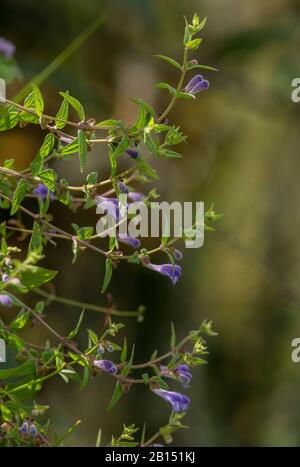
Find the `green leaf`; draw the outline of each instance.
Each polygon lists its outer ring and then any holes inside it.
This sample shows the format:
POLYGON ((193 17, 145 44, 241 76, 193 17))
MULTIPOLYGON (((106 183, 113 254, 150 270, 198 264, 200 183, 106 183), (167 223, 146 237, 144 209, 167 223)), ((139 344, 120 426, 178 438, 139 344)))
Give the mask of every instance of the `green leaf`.
POLYGON ((78 135, 79 151, 80 167, 80 171, 83 172, 85 168, 86 164, 87 154, 87 143, 85 133, 82 129, 78 130, 78 135))
POLYGON ((35 221, 34 221, 31 238, 30 241, 28 249, 28 253, 35 252, 39 254, 42 252, 43 247, 41 233, 41 227, 39 223, 35 221))
POLYGON ((69 333, 68 337, 69 339, 73 339, 77 334, 79 330, 83 320, 84 316, 85 309, 83 309, 81 313, 77 324, 75 328, 69 333))
POLYGON ((117 163, 116 158, 114 154, 114 149, 112 145, 110 144, 109 143, 108 148, 109 157, 111 168, 111 178, 112 178, 116 175, 117 169, 117 163))
MULTIPOLYGON (((78 229, 77 234, 78 239, 82 240, 86 240, 90 238, 93 235, 94 229, 91 225, 90 227, 82 227, 78 229)), ((73 223, 72 225, 74 225, 73 223)))
POLYGON ((21 329, 26 326, 27 323, 30 315, 30 311, 23 311, 19 313, 19 314, 15 319, 10 325, 10 328, 13 329, 21 329))
POLYGON ((196 99, 196 98, 193 94, 185 92, 178 92, 177 94, 177 98, 180 99, 188 100, 192 99, 196 99))
POLYGON ((18 124, 19 118, 19 112, 14 108, 16 107, 10 106, 0 118, 0 131, 3 131, 8 130, 13 128, 18 124))
POLYGON ((176 345, 176 335, 175 328, 173 322, 171 322, 171 336, 170 347, 173 349, 176 345))
POLYGON ((66 155, 75 153, 79 152, 79 145, 78 138, 75 138, 72 142, 67 145, 63 147, 59 150, 59 154, 63 154, 66 155))
POLYGON ((203 69, 211 71, 219 71, 215 68, 207 65, 197 64, 196 65, 192 65, 188 66, 187 70, 199 69, 203 69))
POLYGON ((160 59, 166 62, 167 62, 177 68, 177 69, 181 70, 181 66, 178 62, 171 58, 167 56, 163 55, 157 55, 156 53, 155 57, 160 59))
POLYGON ((98 173, 95 171, 92 172, 88 175, 86 179, 87 183, 87 185, 93 185, 97 183, 98 177, 98 173))
POLYGON ((0 379, 4 380, 9 378, 23 376, 27 376, 35 374, 35 365, 33 360, 28 360, 24 363, 16 367, 7 369, 0 370, 0 379))
POLYGON ((75 98, 69 95, 68 93, 60 92, 60 95, 64 97, 74 109, 77 113, 81 121, 84 121, 85 119, 85 113, 82 104, 75 98))
POLYGON ((107 411, 109 411, 114 407, 121 397, 123 393, 122 388, 122 387, 119 381, 116 382, 116 383, 112 397, 107 408, 107 411))
POLYGON ((21 179, 18 183, 18 184, 14 193, 11 209, 11 215, 13 215, 18 211, 19 207, 25 196, 27 191, 27 182, 23 179, 21 179))
MULTIPOLYGON (((31 85, 32 89, 31 93, 26 97, 24 103, 24 107, 29 108, 35 110, 36 114, 39 116, 41 116, 43 112, 44 108, 44 101, 41 93, 38 87, 34 84, 31 85)), ((22 114, 26 114, 26 112, 22 112, 22 114)))
POLYGON ((50 281, 57 275, 58 271, 51 270, 33 265, 29 265, 26 270, 20 273, 19 277, 22 284, 28 289, 32 289, 40 286, 45 283, 50 281))
POLYGON ((40 172, 39 171, 38 176, 41 180, 48 188, 50 191, 55 192, 56 188, 56 180, 57 176, 55 171, 52 169, 47 169, 40 172))
POLYGON ((123 121, 112 119, 107 119, 95 125, 96 128, 100 127, 118 127, 122 126, 123 121))
POLYGON ((190 50, 197 50, 200 45, 202 41, 202 39, 201 38, 198 38, 191 40, 186 43, 186 47, 190 50))
POLYGON ((148 133, 146 133, 146 138, 145 142, 147 146, 150 150, 152 154, 156 157, 158 156, 159 147, 157 143, 153 137, 148 133))
POLYGON ((160 148, 158 154, 160 158, 182 158, 182 155, 174 151, 164 148, 160 148))
POLYGON ((54 146, 55 140, 55 136, 51 133, 50 133, 46 135, 46 136, 38 153, 34 159, 30 164, 30 168, 33 175, 35 175, 42 170, 44 160, 51 152, 54 146))
POLYGON ((90 374, 90 370, 88 366, 85 366, 83 369, 83 373, 81 385, 80 386, 80 390, 84 390, 87 385, 89 380, 90 374))
POLYGON ((44 102, 43 97, 39 88, 34 84, 32 84, 34 100, 34 107, 36 111, 36 113, 40 116, 42 115, 44 108, 44 102))
MULTIPOLYGON (((56 115, 56 119, 55 124, 58 129, 60 129, 64 128, 65 124, 62 120, 66 120, 68 119, 69 107, 69 102, 64 96, 64 98, 60 107, 56 115)), ((67 90, 66 95, 69 95, 69 93, 67 90)))
POLYGON ((140 158, 138 162, 138 168, 141 175, 145 175, 155 180, 158 180, 159 178, 157 173, 155 169, 150 166, 146 161, 140 158))
POLYGON ((167 83, 163 82, 159 82, 161 83, 156 84, 156 87, 161 89, 165 89, 169 91, 171 95, 175 95, 177 91, 176 90, 176 89, 167 83))
POLYGON ((125 336, 124 338, 124 342, 123 347, 121 353, 121 355, 120 359, 123 364, 126 360, 127 356, 127 341, 125 336))
POLYGON ((146 109, 146 108, 145 104, 143 100, 140 100, 139 105, 139 109, 137 121, 136 120, 135 127, 136 129, 140 129, 144 127, 146 125, 148 113, 146 109))
POLYGON ((126 137, 122 137, 122 138, 119 144, 115 150, 114 151, 114 156, 116 159, 123 154, 127 150, 130 145, 130 140, 126 137))
POLYGON ((101 292, 103 294, 106 290, 109 284, 112 277, 113 267, 112 261, 108 258, 106 260, 106 266, 105 275, 101 292))
POLYGON ((4 161, 4 167, 9 169, 13 169, 14 165, 15 159, 8 159, 4 161))

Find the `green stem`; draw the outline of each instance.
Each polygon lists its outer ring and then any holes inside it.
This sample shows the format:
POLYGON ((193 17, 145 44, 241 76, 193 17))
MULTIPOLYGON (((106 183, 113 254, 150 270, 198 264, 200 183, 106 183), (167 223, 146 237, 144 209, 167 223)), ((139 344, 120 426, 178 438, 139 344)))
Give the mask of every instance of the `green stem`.
POLYGON ((68 305, 83 309, 84 308, 88 310, 117 316, 126 317, 132 317, 139 316, 139 311, 128 311, 116 310, 105 307, 100 306, 78 301, 71 299, 50 294, 39 288, 37 288, 32 291, 48 300, 53 301, 59 303, 68 305))
POLYGON ((183 61, 180 78, 176 89, 176 93, 173 95, 171 100, 169 104, 165 110, 158 119, 158 123, 162 122, 167 116, 174 106, 177 100, 177 93, 181 91, 186 73, 186 69, 188 58, 188 50, 186 47, 184 50, 183 61))

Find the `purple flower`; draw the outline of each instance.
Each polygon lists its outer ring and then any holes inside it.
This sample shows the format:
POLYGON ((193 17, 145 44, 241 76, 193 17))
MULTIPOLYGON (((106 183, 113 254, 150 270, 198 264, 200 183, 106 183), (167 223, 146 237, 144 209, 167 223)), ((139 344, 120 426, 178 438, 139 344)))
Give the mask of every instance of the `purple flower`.
POLYGON ((2 282, 7 282, 9 280, 9 276, 5 273, 3 273, 2 276, 2 282))
POLYGON ((114 363, 108 360, 95 360, 94 362, 94 366, 99 369, 103 371, 108 373, 113 374, 117 373, 117 368, 114 363))
POLYGON ((204 79, 202 75, 197 75, 192 78, 184 89, 184 91, 193 95, 203 91, 209 88, 209 81, 204 79))
POLYGON ((145 196, 143 193, 135 192, 130 192, 129 191, 128 196, 133 202, 138 202, 142 200, 145 196))
POLYGON ((27 421, 24 421, 19 429, 19 432, 23 434, 28 434, 29 430, 29 426, 27 421))
POLYGON ((127 186, 122 182, 118 182, 118 184, 117 184, 119 189, 121 193, 128 194, 129 190, 127 186))
POLYGON ((10 41, 5 38, 1 37, 0 38, 0 54, 4 55, 6 58, 11 59, 13 56, 15 52, 16 48, 14 44, 10 41))
POLYGON ((182 270, 181 266, 177 265, 168 264, 156 265, 149 263, 147 267, 161 274, 170 278, 174 286, 177 283, 182 274, 182 270))
POLYGON ((129 235, 123 234, 118 234, 118 238, 121 242, 131 246, 136 249, 140 247, 140 240, 129 235))
MULTIPOLYGON (((34 189, 32 193, 33 193, 38 196, 41 200, 45 200, 47 198, 48 194, 49 191, 47 186, 42 183, 40 183, 37 188, 34 189)), ((50 191, 50 200, 53 201, 54 199, 54 193, 50 191)))
POLYGON ((170 369, 165 366, 160 366, 161 373, 166 377, 174 377, 180 381, 183 385, 184 388, 188 387, 192 379, 192 375, 188 366, 183 364, 182 364, 170 369))
POLYGON ((173 254, 176 260, 181 260, 183 257, 183 255, 181 251, 177 249, 174 249, 173 252, 173 254))
POLYGON ((13 301, 10 296, 9 296, 5 294, 0 294, 0 304, 4 306, 11 306, 13 303, 13 301))
POLYGON ((38 431, 34 423, 32 423, 29 428, 29 432, 31 436, 36 437, 38 435, 38 431))
POLYGON ((105 349, 103 345, 101 344, 99 344, 98 351, 99 354, 104 354, 105 353, 105 349))
POLYGON ((126 150, 126 153, 131 156, 134 160, 135 159, 137 158, 139 154, 137 150, 129 148, 129 149, 126 150))
POLYGON ((179 393, 162 389, 158 388, 153 390, 153 392, 164 399, 172 405, 172 408, 174 412, 184 412, 188 410, 190 404, 190 400, 186 395, 179 393))
POLYGON ((118 199, 116 198, 107 198, 99 195, 95 197, 95 203, 99 206, 105 211, 106 211, 108 215, 112 216, 115 220, 117 222, 119 222, 119 206, 118 199))

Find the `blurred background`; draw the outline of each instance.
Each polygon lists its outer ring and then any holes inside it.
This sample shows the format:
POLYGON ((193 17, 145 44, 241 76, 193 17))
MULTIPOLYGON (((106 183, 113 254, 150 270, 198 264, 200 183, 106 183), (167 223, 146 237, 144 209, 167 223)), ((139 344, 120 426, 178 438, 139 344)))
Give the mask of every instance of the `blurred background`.
MULTIPOLYGON (((291 361, 291 341, 300 335, 300 302, 299 191, 299 139, 300 105, 291 101, 291 81, 300 75, 300 36, 299 27, 300 5, 297 0, 128 0, 50 0, 38 1, 1 0, 1 35, 11 40, 17 47, 16 58, 22 74, 9 85, 7 94, 10 99, 52 60, 97 17, 104 17, 103 23, 41 86, 47 105, 47 114, 55 114, 60 101, 57 91, 67 89, 84 104, 88 114, 100 121, 114 116, 132 124, 136 115, 136 107, 127 97, 141 97, 159 111, 164 109, 169 96, 153 86, 158 81, 177 82, 176 69, 152 57, 157 52, 181 60, 184 14, 190 19, 195 11, 202 17, 209 16, 203 35, 204 42, 195 56, 201 62, 218 68, 219 73, 205 72, 211 84, 209 91, 198 96, 196 101, 181 101, 171 114, 171 123, 180 124, 188 137, 188 144, 182 146, 183 160, 155 161, 161 177, 154 185, 165 201, 205 201, 207 209, 213 201, 217 210, 225 215, 216 225, 216 232, 206 234, 204 247, 198 250, 184 249, 182 280, 173 288, 167 279, 134 265, 122 264, 114 275, 109 291, 121 309, 135 309, 143 303, 148 310, 143 324, 127 319, 125 332, 132 343, 136 342, 136 361, 145 361, 156 347, 162 353, 168 348, 171 319, 180 338, 206 318, 213 321, 219 336, 208 340, 209 350, 208 365, 196 369, 190 394, 192 406, 184 421, 192 428, 175 434, 174 446, 300 445, 300 366, 291 361)), ((45 386, 38 402, 51 404, 49 413, 60 432, 80 418, 83 422, 69 444, 80 446, 94 445, 98 428, 103 428, 105 442, 120 431, 122 423, 142 425, 147 420, 149 436, 168 420, 169 406, 140 387, 135 388, 108 414, 105 409, 113 389, 113 381, 106 376, 93 380, 83 393, 72 383, 52 382, 45 386)), ((44 265, 60 271, 55 283, 57 294, 96 304, 105 304, 105 298, 99 294, 104 272, 103 259, 89 252, 81 256, 73 267, 71 247, 62 243, 50 251, 44 265)), ((15 157, 18 168, 24 168, 37 152, 43 137, 41 129, 29 127, 0 134, 0 160, 15 157)), ((48 321, 63 334, 73 327, 81 311, 66 306, 53 305, 48 310, 48 321)), ((68 230, 71 221, 83 225, 96 225, 95 211, 80 211, 73 216, 63 205, 54 202, 52 209, 57 224, 68 230)), ((55 164, 56 170, 73 184, 83 183, 77 160, 55 164)), ((97 170, 106 178, 108 167, 105 148, 98 146, 89 157, 89 170, 97 170)), ((99 330, 103 322, 98 314, 86 313, 84 328, 99 330)), ((44 330, 36 329, 36 340, 45 340, 44 330)), ((86 342, 84 329, 79 340, 86 342)))

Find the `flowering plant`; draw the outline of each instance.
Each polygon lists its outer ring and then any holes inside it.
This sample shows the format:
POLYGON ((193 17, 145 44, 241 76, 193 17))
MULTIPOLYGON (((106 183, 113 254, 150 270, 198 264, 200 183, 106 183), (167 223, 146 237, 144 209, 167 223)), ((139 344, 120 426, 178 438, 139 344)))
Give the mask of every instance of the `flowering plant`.
MULTIPOLYGON (((80 254, 90 250, 104 258, 106 265, 102 294, 108 289, 114 269, 123 261, 146 267, 168 278, 175 285, 182 275, 182 267, 178 264, 183 254, 173 246, 178 238, 163 237, 158 247, 152 250, 142 249, 138 239, 122 234, 110 235, 107 248, 98 245, 104 239, 91 227, 72 224, 72 232, 64 230, 52 221, 51 208, 54 203, 61 203, 72 210, 104 208, 119 222, 118 202, 120 195, 126 193, 131 201, 143 199, 148 203, 158 195, 152 190, 148 194, 137 192, 134 188, 135 181, 149 182, 159 177, 149 161, 151 156, 157 159, 182 157, 172 147, 186 140, 179 127, 169 123, 167 119, 177 100, 194 100, 197 94, 208 89, 209 83, 200 73, 187 80, 187 74, 199 69, 215 70, 190 58, 190 53, 197 50, 202 42, 198 35, 205 25, 206 19, 201 22, 196 14, 191 23, 186 22, 183 44, 184 48, 182 64, 162 54, 157 57, 173 66, 180 74, 177 87, 163 82, 156 86, 169 92, 171 97, 166 109, 158 115, 152 107, 141 99, 137 101, 137 118, 134 125, 128 127, 122 120, 110 119, 97 123, 96 119, 87 117, 83 105, 67 92, 60 92, 62 103, 56 115, 50 116, 44 112, 44 98, 36 83, 22 105, 1 96, 0 131, 7 131, 17 126, 38 125, 45 134, 41 147, 27 168, 21 171, 16 170, 13 159, 6 160, 0 170, 0 208, 6 212, 10 211, 7 221, 0 225, 1 244, 0 261, 0 306, 10 310, 0 318, 0 336, 10 348, 14 349, 18 365, 8 369, 0 369, 0 443, 4 446, 18 445, 25 446, 60 446, 79 424, 79 420, 63 434, 57 436, 50 422, 42 423, 42 416, 48 407, 39 405, 35 402, 40 390, 49 379, 59 377, 65 382, 76 381, 82 390, 88 385, 90 378, 103 373, 115 380, 115 388, 108 406, 111 410, 126 392, 139 383, 170 404, 172 411, 168 423, 150 437, 144 428, 141 438, 136 438, 138 429, 133 425, 124 427, 120 437, 113 437, 109 446, 150 446, 160 437, 166 444, 172 440, 172 433, 183 426, 180 421, 191 404, 187 394, 169 389, 170 380, 188 389, 192 379, 192 368, 203 364, 207 349, 204 337, 214 335, 210 322, 205 321, 178 343, 173 325, 169 351, 159 356, 156 352, 145 363, 134 363, 134 347, 129 354, 126 337, 121 346, 116 339, 123 325, 114 321, 115 317, 136 317, 139 322, 143 319, 144 307, 132 312, 80 302, 50 293, 47 284, 55 278, 57 272, 38 265, 48 251, 60 240, 71 243, 74 264, 80 254), (106 144, 111 175, 105 180, 100 180, 96 171, 84 175, 85 179, 81 186, 73 186, 65 179, 61 179, 51 165, 52 162, 78 157, 80 172, 85 173, 88 155, 97 144, 106 144), (67 336, 63 336, 47 322, 47 307, 53 302, 60 302, 83 309, 77 324, 67 336), (85 312, 90 310, 106 314, 106 328, 100 336, 88 329, 88 346, 80 350, 75 338, 81 330, 85 312), (25 341, 22 335, 23 328, 35 325, 43 326, 57 343, 40 345, 25 341), (30 236, 26 253, 15 245, 16 233, 21 234, 21 241, 30 236), (161 251, 168 256, 168 264, 156 264, 152 258, 161 251), (127 159, 128 169, 119 171, 119 159, 127 159), (27 206, 27 198, 36 200, 36 210, 30 210, 27 206), (134 249, 132 253, 124 253, 121 244, 134 249), (68 116, 71 110, 79 117, 74 121, 68 116), (24 224, 24 217, 31 220, 29 227, 24 224), (113 361, 107 356, 114 353, 113 361)), ((0 52, 6 60, 12 60, 15 50, 9 41, 0 38, 0 52)), ((220 218, 211 207, 205 214, 205 224, 220 218)), ((101 445, 101 431, 98 432, 97 446, 101 445)), ((181 239, 185 240, 190 234, 183 232, 181 239)))

